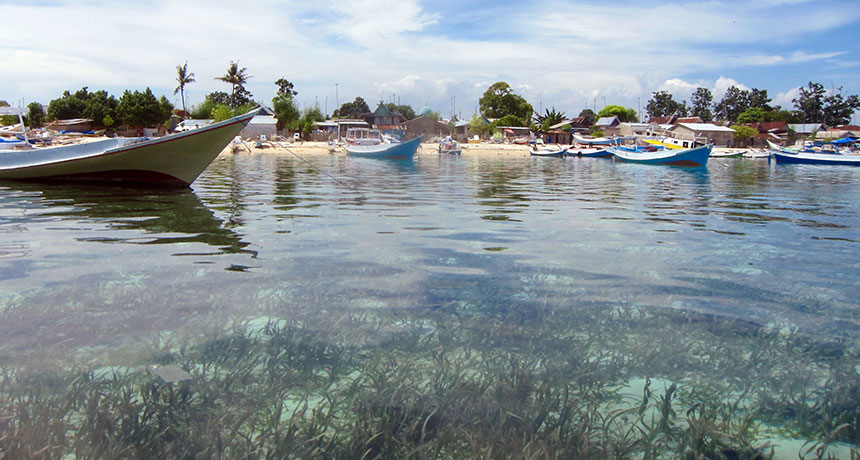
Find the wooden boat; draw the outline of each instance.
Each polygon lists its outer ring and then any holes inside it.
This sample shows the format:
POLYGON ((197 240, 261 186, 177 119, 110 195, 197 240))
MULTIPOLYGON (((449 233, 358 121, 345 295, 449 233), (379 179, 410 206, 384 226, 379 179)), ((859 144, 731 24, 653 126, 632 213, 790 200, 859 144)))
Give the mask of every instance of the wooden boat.
POLYGON ((617 145, 623 141, 629 139, 633 139, 633 137, 628 138, 620 137, 608 137, 610 138, 602 137, 584 137, 577 134, 573 134, 574 143, 579 144, 590 145, 617 145))
POLYGON ((593 157, 597 158, 600 157, 607 158, 611 158, 612 154, 605 148, 588 148, 572 147, 568 149, 567 156, 593 157))
POLYGON ((661 149, 652 147, 643 149, 639 148, 634 149, 614 147, 608 149, 616 160, 639 163, 650 164, 660 164, 680 166, 702 167, 706 165, 712 149, 712 144, 699 147, 679 150, 661 149))
POLYGON ((743 158, 762 159, 766 159, 770 157, 770 152, 766 149, 752 149, 743 154, 743 158))
POLYGON ((126 184, 174 186, 189 186, 261 109, 256 109, 242 115, 187 132, 173 134, 160 138, 110 138, 71 145, 0 152, 0 179, 23 180, 68 180, 95 181, 126 184))
POLYGON ((450 136, 441 140, 438 147, 438 153, 443 154, 460 155, 462 152, 457 141, 454 141, 450 136))
POLYGON ((401 142, 388 136, 383 135, 379 130, 364 128, 350 128, 347 132, 346 143, 345 147, 349 155, 353 156, 386 159, 404 159, 411 160, 414 156, 423 138, 423 134, 406 142, 401 142))
POLYGON ((716 149, 712 149, 711 154, 710 152, 710 157, 715 158, 735 158, 743 156, 747 151, 745 150, 738 150, 716 149))
POLYGON ((855 154, 804 152, 792 152, 785 149, 776 150, 771 148, 770 152, 773 157, 778 163, 801 164, 808 164, 847 165, 860 166, 860 155, 855 154))
POLYGON ((554 148, 547 148, 549 147, 539 149, 535 146, 529 149, 530 156, 555 157, 562 157, 566 155, 568 149, 560 147, 554 148))

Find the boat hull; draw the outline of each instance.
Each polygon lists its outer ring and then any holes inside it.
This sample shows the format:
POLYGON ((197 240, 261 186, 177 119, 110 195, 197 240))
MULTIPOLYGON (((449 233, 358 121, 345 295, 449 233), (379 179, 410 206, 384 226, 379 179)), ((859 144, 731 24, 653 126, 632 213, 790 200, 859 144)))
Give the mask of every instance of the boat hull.
POLYGON ((405 142, 393 144, 384 144, 363 146, 359 145, 348 145, 346 148, 350 156, 370 158, 411 160, 414 156, 424 136, 422 135, 405 142))
POLYGON ((702 167, 706 165, 711 152, 711 145, 682 150, 661 150, 649 152, 630 152, 615 148, 608 149, 616 160, 645 164, 656 164, 693 167, 702 167))
POLYGON ((597 158, 608 158, 612 157, 612 153, 608 151, 604 148, 595 149, 587 148, 585 149, 568 149, 567 156, 575 156, 597 158))
POLYGON ((783 151, 771 150, 771 154, 777 163, 800 164, 833 165, 843 165, 860 166, 860 155, 853 156, 838 154, 802 153, 788 153, 783 151))
POLYGON ((57 180, 90 181, 139 185, 180 186, 189 186, 242 129, 259 110, 255 110, 244 115, 194 130, 149 140, 133 138, 108 139, 85 144, 23 151, 5 152, 0 156, 0 179, 25 180, 57 180))
POLYGON ((558 150, 540 150, 536 151, 534 150, 530 150, 530 156, 547 157, 564 157, 567 153, 567 149, 560 149, 558 150))

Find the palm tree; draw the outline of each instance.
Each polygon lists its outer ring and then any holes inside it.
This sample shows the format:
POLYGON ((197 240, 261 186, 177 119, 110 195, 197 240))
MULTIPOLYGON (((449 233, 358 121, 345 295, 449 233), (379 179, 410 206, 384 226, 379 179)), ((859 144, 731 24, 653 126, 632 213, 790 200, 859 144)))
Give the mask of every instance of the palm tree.
POLYGON ((179 82, 179 86, 174 90, 174 94, 180 91, 181 96, 183 111, 187 113, 185 102, 184 93, 184 89, 185 85, 191 83, 195 81, 194 74, 187 71, 187 61, 183 66, 176 65, 177 73, 177 81, 179 82))
POLYGON ((226 74, 220 77, 216 77, 215 79, 232 84, 231 102, 230 100, 231 108, 235 108, 235 98, 238 88, 244 89, 243 86, 247 81, 247 79, 252 77, 246 75, 247 68, 244 67, 240 69, 238 67, 238 61, 234 62, 232 60, 226 74))

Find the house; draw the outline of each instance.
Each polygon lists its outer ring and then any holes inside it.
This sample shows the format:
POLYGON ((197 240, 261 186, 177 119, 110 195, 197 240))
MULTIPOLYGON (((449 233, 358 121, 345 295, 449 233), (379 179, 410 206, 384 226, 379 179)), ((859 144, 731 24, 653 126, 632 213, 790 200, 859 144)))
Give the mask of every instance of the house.
POLYGON ((760 122, 756 123, 746 123, 742 125, 755 129, 758 134, 753 138, 751 143, 746 139, 740 140, 740 146, 746 147, 763 148, 768 148, 768 141, 782 145, 787 145, 789 140, 789 135, 788 124, 785 122, 760 122))
POLYGON ((181 121, 175 126, 174 130, 177 132, 182 132, 187 131, 209 125, 214 122, 214 119, 186 119, 181 121))
POLYGON ((508 143, 514 142, 514 140, 526 138, 531 139, 532 135, 531 131, 528 127, 506 126, 500 126, 495 129, 501 131, 503 140, 508 143))
POLYGON ((668 115, 670 116, 652 117, 649 119, 648 123, 652 125, 674 125, 677 118, 675 115, 668 115))
POLYGON ((558 129, 550 129, 546 134, 546 142, 553 144, 564 144, 568 145, 573 143, 571 131, 567 131, 558 129))
POLYGON ((603 117, 597 120, 597 122, 593 125, 598 128, 603 132, 605 136, 619 135, 619 131, 618 127, 620 124, 620 120, 615 116, 611 117, 603 117))
POLYGON ((386 108, 381 102, 373 112, 364 114, 360 117, 367 123, 370 124, 373 128, 385 131, 392 130, 403 130, 403 123, 407 121, 405 117, 401 114, 396 112, 392 112, 386 108))
POLYGON ((432 142, 436 139, 445 137, 451 134, 451 130, 448 124, 433 119, 423 115, 414 119, 403 122, 406 130, 406 137, 411 139, 420 135, 424 135, 424 142, 432 142))
POLYGON ((681 123, 694 124, 702 124, 703 122, 700 117, 678 117, 672 122, 673 126, 681 123))
POLYGON ((277 134, 277 117, 270 115, 255 115, 250 121, 239 133, 240 138, 248 140, 257 139, 262 135, 264 135, 270 139, 277 134))
POLYGON ((735 130, 728 127, 707 123, 679 123, 670 130, 673 136, 681 140, 695 141, 702 144, 712 143, 717 146, 726 147, 730 147, 734 146, 735 130))
POLYGON ((651 124, 647 123, 636 123, 627 122, 619 124, 618 129, 620 136, 631 136, 635 135, 640 136, 648 135, 653 132, 651 124))
POLYGON ((787 127, 797 135, 801 137, 807 137, 818 131, 822 129, 822 124, 818 123, 808 123, 804 124, 789 124, 787 127))
POLYGON ((825 130, 820 130, 816 132, 816 140, 825 140, 840 139, 848 137, 860 137, 860 126, 844 125, 842 126, 825 130))

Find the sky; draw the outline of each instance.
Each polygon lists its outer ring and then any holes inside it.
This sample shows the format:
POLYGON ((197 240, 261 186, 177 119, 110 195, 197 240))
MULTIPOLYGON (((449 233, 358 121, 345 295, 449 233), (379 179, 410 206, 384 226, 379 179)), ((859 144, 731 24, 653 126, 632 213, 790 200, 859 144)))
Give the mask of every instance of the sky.
POLYGON ((104 89, 119 98, 124 90, 150 89, 180 107, 175 68, 186 62, 196 81, 186 86, 186 105, 199 104, 210 91, 230 92, 230 85, 215 78, 224 75, 233 60, 251 76, 246 86, 255 100, 270 106, 280 77, 294 83, 300 107, 316 104, 327 113, 359 96, 373 108, 380 101, 409 105, 417 111, 426 105, 446 119, 453 114, 467 120, 477 111, 481 95, 493 82, 504 81, 542 113, 551 108, 573 117, 586 108, 597 110, 611 103, 637 109, 645 117, 645 105, 655 91, 668 90, 677 101, 688 100, 697 87, 709 88, 718 102, 728 87, 765 89, 776 105, 791 109, 799 87, 813 81, 844 94, 860 94, 860 6, 856 1, 757 0, 753 1, 609 1, 327 0, 307 1, 247 0, 169 1, 45 0, 0 0, 4 18, 0 80, 0 98, 17 107, 34 101, 47 104, 67 91, 104 89))

